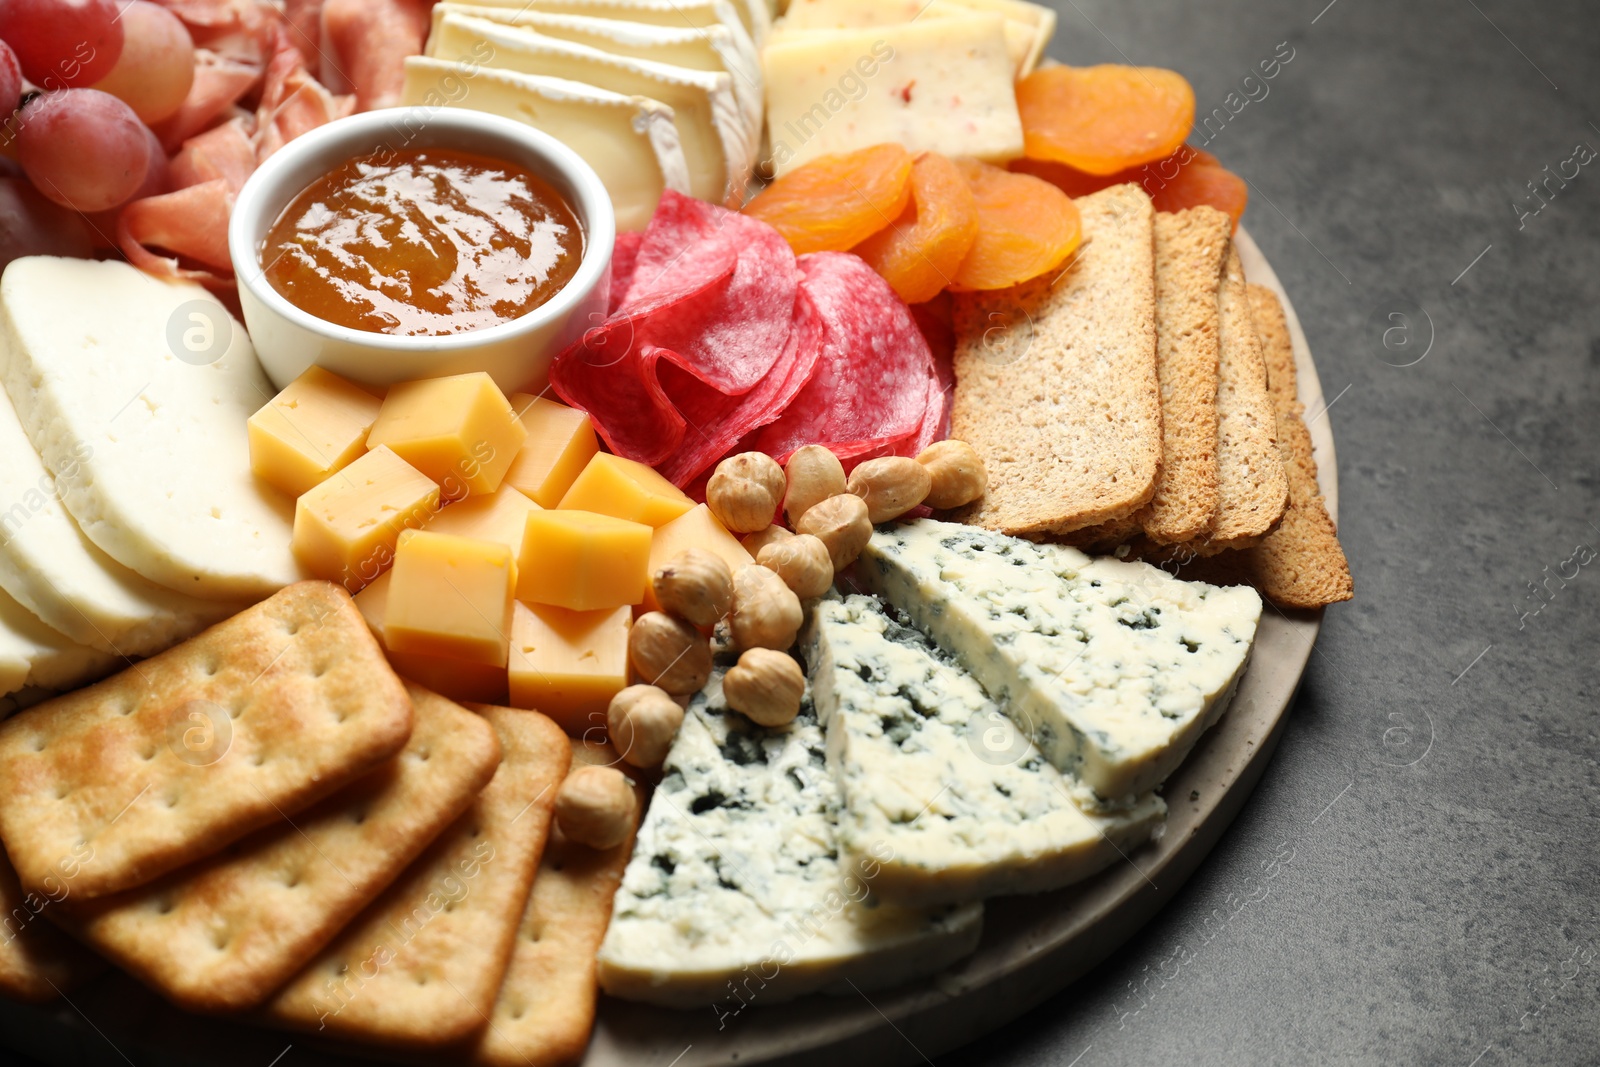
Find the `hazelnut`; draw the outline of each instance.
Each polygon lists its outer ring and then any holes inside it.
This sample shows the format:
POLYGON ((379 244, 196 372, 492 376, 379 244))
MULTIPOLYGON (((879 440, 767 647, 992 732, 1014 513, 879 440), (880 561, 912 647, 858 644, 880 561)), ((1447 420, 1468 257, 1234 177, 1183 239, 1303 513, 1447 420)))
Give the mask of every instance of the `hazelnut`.
POLYGON ((752 557, 758 556, 761 550, 768 545, 786 540, 794 536, 792 532, 780 525, 771 525, 760 531, 747 535, 741 540, 741 544, 752 557))
POLYGON ((637 802, 633 788, 625 775, 614 767, 587 766, 574 769, 561 785, 555 800, 555 819, 562 833, 572 840, 596 849, 609 849, 623 843, 632 831, 637 802))
POLYGON ((796 450, 790 457, 786 465, 787 489, 783 502, 784 510, 792 526, 796 526, 804 513, 813 506, 828 498, 845 492, 846 480, 842 466, 836 455, 822 445, 808 445, 796 450))
POLYGON ((831 557, 825 544, 814 535, 802 534, 763 548, 757 556, 758 563, 776 573, 800 599, 808 599, 821 596, 831 587, 834 573, 831 557))
POLYGON ((655 686, 640 684, 626 687, 613 697, 607 711, 608 736, 625 761, 634 766, 646 769, 659 766, 665 758, 684 718, 684 710, 670 694, 655 686))
POLYGON ((885 457, 864 461, 853 470, 848 481, 848 492, 860 497, 867 503, 870 523, 874 525, 897 518, 923 502, 931 488, 931 476, 927 468, 913 459, 902 457, 885 457))
POLYGON ((872 530, 868 505, 861 497, 847 493, 841 493, 817 504, 808 510, 796 527, 796 533, 813 535, 821 540, 828 549, 836 574, 854 562, 871 538, 872 530))
POLYGON ((646 682, 673 694, 694 693, 704 686, 712 670, 712 655, 709 639, 687 621, 664 612, 648 612, 634 621, 629 635, 628 646, 629 660, 638 676, 646 682))
POLYGON ((749 565, 742 568, 735 577, 733 605, 729 618, 730 632, 735 645, 741 649, 762 648, 783 650, 793 644, 803 619, 803 613, 799 599, 777 574, 760 565, 749 565))
POLYGON ((927 469, 931 477, 931 489, 924 501, 930 508, 943 510, 962 506, 981 498, 987 490, 987 473, 983 460, 972 446, 963 441, 947 440, 932 444, 915 458, 927 469))
POLYGON ((722 558, 704 549, 689 548, 674 557, 655 571, 652 577, 653 588, 657 601, 665 611, 678 615, 701 629, 710 629, 726 614, 731 604, 732 588, 732 574, 729 566, 722 558))
POLYGON ((709 509, 724 526, 735 533, 752 533, 763 529, 772 522, 785 491, 785 481, 782 468, 768 456, 759 452, 746 452, 725 459, 719 464, 707 484, 706 501, 709 509))
POLYGON ((736 665, 728 670, 723 680, 723 695, 729 707, 744 714, 757 724, 768 727, 782 726, 792 721, 799 711, 805 687, 804 675, 795 660, 786 653, 763 648, 753 648, 744 652, 736 665))

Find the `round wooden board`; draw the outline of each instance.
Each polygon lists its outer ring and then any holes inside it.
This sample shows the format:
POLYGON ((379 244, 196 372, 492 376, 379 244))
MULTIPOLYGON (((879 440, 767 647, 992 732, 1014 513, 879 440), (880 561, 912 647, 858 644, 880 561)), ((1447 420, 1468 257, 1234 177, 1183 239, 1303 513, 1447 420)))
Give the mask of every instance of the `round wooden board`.
MULTIPOLYGON (((1229 710, 1165 785, 1170 812, 1163 836, 1085 884, 1042 896, 1005 899, 987 909, 983 941, 975 954, 931 981, 868 995, 818 996, 764 1008, 757 997, 736 1016, 708 1005, 701 1011, 669 1011, 604 998, 584 1067, 747 1067, 754 1065, 912 1064, 965 1044, 1015 1018, 1080 977, 1111 954, 1172 897, 1224 832, 1247 798, 1270 758, 1320 627, 1320 613, 1289 614, 1266 608, 1251 663, 1229 710)), ((332 1067, 369 1062, 307 1049, 302 1038, 184 1015, 127 979, 112 977, 75 994, 72 1001, 41 1009, 0 1001, 0 1043, 57 1067, 141 1063, 208 1066, 244 1063, 267 1065, 293 1044, 293 1064, 332 1067)), ((1319 382, 1308 345, 1289 298, 1252 239, 1241 227, 1235 239, 1248 279, 1274 289, 1283 301, 1294 344, 1301 400, 1314 418, 1310 425, 1322 491, 1336 520, 1338 497, 1334 445, 1319 382)))

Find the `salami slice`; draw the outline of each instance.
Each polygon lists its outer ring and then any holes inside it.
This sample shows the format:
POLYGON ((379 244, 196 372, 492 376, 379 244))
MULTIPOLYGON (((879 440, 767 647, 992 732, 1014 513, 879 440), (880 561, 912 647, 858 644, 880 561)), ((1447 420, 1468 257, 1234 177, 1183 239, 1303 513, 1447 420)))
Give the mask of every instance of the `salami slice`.
POLYGON ((826 252, 800 257, 801 289, 815 307, 822 329, 821 354, 814 375, 778 419, 756 434, 754 447, 782 461, 799 446, 815 443, 827 444, 848 466, 853 458, 896 451, 896 446, 912 443, 922 429, 937 382, 930 350, 909 309, 878 274, 854 254, 826 252))
POLYGON ((636 232, 623 232, 616 235, 611 262, 611 277, 608 314, 615 313, 623 302, 634 275, 640 246, 643 240, 643 234, 636 232))

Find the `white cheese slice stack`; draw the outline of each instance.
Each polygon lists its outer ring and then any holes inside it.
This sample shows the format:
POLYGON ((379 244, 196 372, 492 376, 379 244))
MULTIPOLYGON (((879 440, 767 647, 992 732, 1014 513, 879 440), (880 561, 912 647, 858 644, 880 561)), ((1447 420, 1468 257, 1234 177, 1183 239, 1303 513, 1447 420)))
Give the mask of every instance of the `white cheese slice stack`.
POLYGON ((22 427, 8 396, 0 389, 0 588, 51 628, 78 643, 123 656, 144 656, 160 652, 240 609, 244 605, 189 597, 154 584, 114 561, 84 536, 60 503, 54 477, 44 467, 22 427))
POLYGON ((828 764, 844 798, 838 837, 847 864, 881 863, 872 889, 886 900, 921 906, 1056 889, 1081 880, 1124 858, 1163 823, 1167 805, 1155 794, 1144 794, 1129 810, 1106 816, 1087 816, 1072 799, 1072 787, 1015 728, 970 675, 915 630, 889 619, 876 597, 852 596, 818 601, 804 639, 810 686, 828 740, 828 764))
MULTIPOLYGON (((691 195, 714 203, 740 203, 754 164, 757 145, 749 133, 730 75, 668 65, 610 53, 544 35, 529 29, 461 15, 446 14, 428 41, 428 53, 441 60, 465 63, 479 56, 492 69, 564 79, 620 94, 654 100, 671 108, 689 170, 691 195)), ((466 102, 472 105, 475 94, 468 92, 466 102)))
POLYGON ((1260 596, 1250 587, 1221 588, 1178 580, 1150 565, 1092 558, 1068 547, 1041 545, 972 527, 925 519, 876 531, 855 571, 858 584, 885 597, 962 664, 1058 769, 1078 779, 1090 792, 1082 799, 1099 810, 1126 807, 1165 779, 1224 710, 1246 665, 1261 610, 1260 596))
POLYGON ((1023 135, 1014 89, 1014 66, 1006 39, 1006 21, 1001 15, 972 13, 956 17, 922 20, 896 25, 779 35, 763 51, 772 165, 779 176, 823 154, 851 151, 886 142, 899 142, 914 153, 927 150, 999 163, 1022 155, 1023 135))
POLYGON ((724 1000, 732 987, 766 1005, 825 988, 879 989, 938 971, 973 950, 981 933, 982 904, 924 910, 868 900, 873 871, 851 872, 841 865, 835 831, 841 798, 824 765, 825 738, 808 699, 798 718, 786 727, 765 729, 724 708, 719 673, 691 704, 666 762, 620 887, 598 961, 601 986, 615 997, 693 1009, 724 1000))
POLYGON ((577 15, 674 27, 700 27, 718 25, 737 29, 757 46, 761 45, 771 24, 771 14, 765 5, 766 0, 478 0, 487 6, 577 15))
POLYGON ((745 129, 751 140, 758 141, 764 117, 764 98, 759 57, 745 32, 718 24, 703 27, 658 25, 578 15, 553 14, 536 10, 444 2, 432 7, 432 22, 435 32, 446 15, 463 15, 528 29, 550 37, 594 48, 612 54, 708 72, 728 74, 740 106, 745 129))
POLYGON ((623 95, 566 80, 463 65, 415 55, 406 59, 402 104, 459 107, 488 112, 528 124, 566 143, 597 172, 611 198, 619 231, 644 230, 665 188, 688 194, 691 181, 671 109, 650 99, 623 95))
POLYGON ((47 626, 8 595, 0 591, 0 698, 27 687, 49 690, 63 690, 77 687, 106 675, 124 662, 118 657, 75 642, 47 626))
POLYGON ((246 423, 250 415, 274 396, 245 332, 217 299, 195 284, 161 281, 127 264, 40 256, 12 261, 0 282, 0 330, 4 385, 32 444, 59 487, 62 502, 86 537, 115 561, 156 583, 195 597, 222 600, 260 599, 304 576, 291 551, 293 501, 260 484, 251 473, 246 423), (208 363, 202 353, 214 348, 221 353, 208 363))

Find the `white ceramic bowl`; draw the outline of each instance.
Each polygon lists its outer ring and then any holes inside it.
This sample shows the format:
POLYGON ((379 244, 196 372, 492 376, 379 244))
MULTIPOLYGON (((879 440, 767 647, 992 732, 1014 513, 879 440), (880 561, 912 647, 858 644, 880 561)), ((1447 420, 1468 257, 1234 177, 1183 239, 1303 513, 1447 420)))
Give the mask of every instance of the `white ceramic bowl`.
POLYGON ((538 130, 504 118, 465 109, 420 106, 375 111, 337 120, 288 142, 252 174, 237 197, 227 234, 245 321, 260 362, 276 387, 282 388, 314 364, 353 380, 374 385, 485 370, 505 392, 543 390, 550 358, 606 317, 615 223, 611 201, 597 174, 572 149, 538 130), (261 261, 261 248, 269 229, 288 204, 315 180, 343 162, 386 148, 449 148, 484 155, 520 165, 549 182, 570 203, 585 233, 584 255, 576 274, 547 303, 512 321, 466 333, 442 336, 397 336, 354 329, 322 320, 291 303, 266 280, 261 261))

